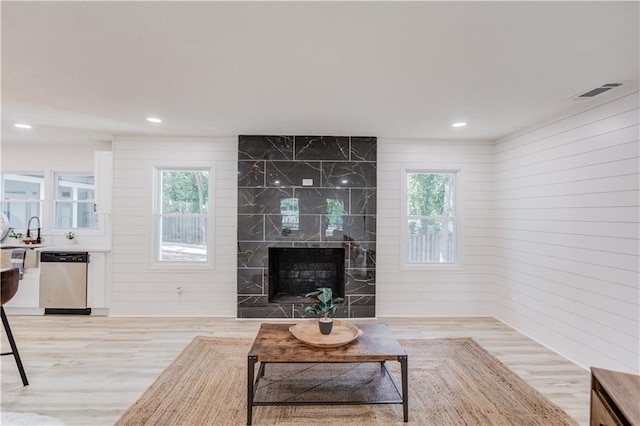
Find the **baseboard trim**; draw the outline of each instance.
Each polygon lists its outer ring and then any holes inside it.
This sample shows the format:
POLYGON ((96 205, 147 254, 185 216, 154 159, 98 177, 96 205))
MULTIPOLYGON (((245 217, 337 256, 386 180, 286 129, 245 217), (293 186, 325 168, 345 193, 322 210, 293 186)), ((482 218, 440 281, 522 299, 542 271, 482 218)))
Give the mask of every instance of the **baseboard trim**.
POLYGON ((51 314, 76 315, 91 315, 91 308, 44 308, 44 315, 51 314))
POLYGON ((572 358, 553 348, 526 332, 525 332, 519 328, 514 326, 508 322, 499 317, 495 317, 495 319, 501 322, 505 325, 511 328, 521 334, 541 345, 553 352, 589 372, 590 367, 586 366, 572 358))

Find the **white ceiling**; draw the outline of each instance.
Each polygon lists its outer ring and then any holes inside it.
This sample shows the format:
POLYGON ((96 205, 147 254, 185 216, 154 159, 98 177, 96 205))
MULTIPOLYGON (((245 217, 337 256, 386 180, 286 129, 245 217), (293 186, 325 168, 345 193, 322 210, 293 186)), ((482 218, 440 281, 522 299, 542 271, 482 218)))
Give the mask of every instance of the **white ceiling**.
POLYGON ((2 2, 2 142, 78 143, 111 140, 113 135, 157 135, 232 136, 243 134, 369 135, 381 137, 441 139, 497 139, 544 121, 589 108, 638 89, 639 74, 639 2, 367 2, 2 2), (571 97, 608 82, 625 82, 623 86, 590 100, 575 101, 571 97), (144 121, 149 114, 161 117, 165 123, 155 126, 144 121), (33 130, 14 129, 14 122, 30 123, 33 130), (470 125, 453 130, 451 123, 461 119, 470 125))

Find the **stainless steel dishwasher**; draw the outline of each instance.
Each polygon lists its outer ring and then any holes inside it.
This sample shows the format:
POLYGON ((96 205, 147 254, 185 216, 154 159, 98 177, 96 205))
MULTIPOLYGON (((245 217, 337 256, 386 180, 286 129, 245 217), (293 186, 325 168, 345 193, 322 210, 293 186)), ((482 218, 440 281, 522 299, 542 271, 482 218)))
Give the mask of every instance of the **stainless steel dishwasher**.
POLYGON ((87 274, 89 258, 88 252, 63 252, 43 251, 40 255, 40 307, 45 309, 45 314, 90 314, 91 310, 87 308, 87 274))

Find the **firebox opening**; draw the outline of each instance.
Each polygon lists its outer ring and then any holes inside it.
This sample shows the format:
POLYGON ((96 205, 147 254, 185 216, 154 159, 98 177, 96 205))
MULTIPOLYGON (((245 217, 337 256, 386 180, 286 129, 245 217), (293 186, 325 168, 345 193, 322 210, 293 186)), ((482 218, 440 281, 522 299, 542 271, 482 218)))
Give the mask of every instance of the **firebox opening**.
POLYGON ((344 248, 282 248, 270 247, 268 260, 269 266, 269 302, 278 303, 301 303, 305 301, 304 295, 315 290, 320 287, 328 287, 332 289, 335 296, 344 297, 345 287, 345 252, 344 248))

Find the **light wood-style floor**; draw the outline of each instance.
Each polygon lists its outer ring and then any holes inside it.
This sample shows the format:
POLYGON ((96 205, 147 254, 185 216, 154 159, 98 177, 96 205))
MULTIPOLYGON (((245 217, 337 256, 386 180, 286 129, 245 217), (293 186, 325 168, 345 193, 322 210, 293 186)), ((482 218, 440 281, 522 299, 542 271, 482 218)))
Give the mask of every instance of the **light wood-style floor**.
MULTIPOLYGON (((254 338, 261 321, 253 321, 213 318, 124 318, 46 315, 42 316, 8 316, 30 383, 24 388, 12 356, 1 357, 1 411, 32 412, 55 417, 70 425, 112 425, 196 335, 254 338)), ((425 339, 444 337, 472 337, 536 389, 567 412, 581 425, 587 425, 589 420, 589 372, 567 360, 493 318, 379 318, 377 322, 385 322, 398 338, 425 339)), ((3 331, 2 353, 10 349, 3 331)))

